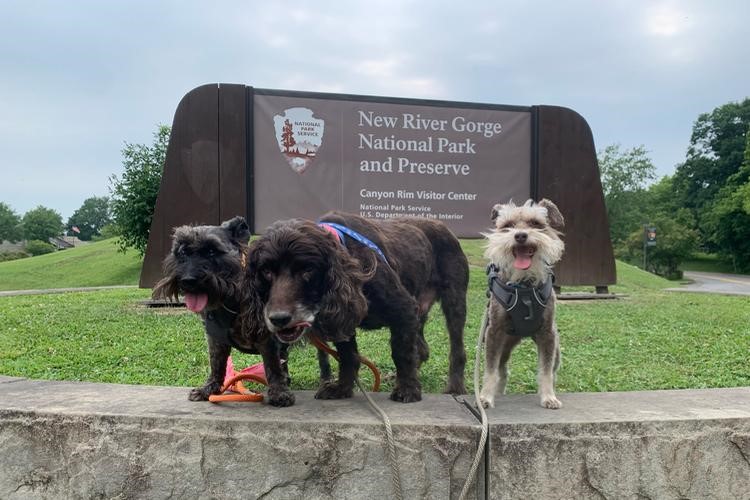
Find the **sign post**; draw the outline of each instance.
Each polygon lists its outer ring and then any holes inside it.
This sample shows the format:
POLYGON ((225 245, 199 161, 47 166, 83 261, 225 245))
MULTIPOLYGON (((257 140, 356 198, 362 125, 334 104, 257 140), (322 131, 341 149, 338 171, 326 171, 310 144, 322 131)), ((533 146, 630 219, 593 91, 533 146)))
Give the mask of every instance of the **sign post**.
POLYGON ((643 269, 647 271, 647 251, 648 247, 656 246, 656 228, 652 226, 644 226, 644 246, 643 251, 644 255, 643 259, 643 269))

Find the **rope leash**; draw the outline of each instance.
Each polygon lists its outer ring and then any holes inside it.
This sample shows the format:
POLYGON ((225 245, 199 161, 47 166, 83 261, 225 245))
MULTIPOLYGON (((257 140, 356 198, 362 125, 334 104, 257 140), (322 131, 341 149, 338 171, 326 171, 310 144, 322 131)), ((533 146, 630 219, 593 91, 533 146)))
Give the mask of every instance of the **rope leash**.
MULTIPOLYGON (((391 475, 395 493, 395 498, 399 500, 403 500, 403 495, 401 486, 399 469, 396 457, 395 440, 393 436, 392 427, 390 420, 386 413, 380 408, 364 389, 358 378, 355 378, 355 383, 367 401, 370 406, 380 417, 384 424, 388 451, 388 457, 391 469, 391 475)), ((371 361, 366 358, 359 356, 360 361, 369 367, 373 373, 374 379, 372 392, 379 392, 381 378, 380 373, 376 366, 371 361)), ((317 348, 322 350, 339 360, 338 353, 317 337, 311 336, 311 341, 317 348)))
POLYGON ((480 391, 479 376, 481 357, 481 352, 488 323, 488 319, 489 303, 484 313, 477 342, 474 372, 474 389, 475 403, 480 412, 482 426, 480 440, 477 451, 468 476, 463 488, 459 496, 459 500, 464 500, 468 493, 470 486, 473 483, 483 456, 488 434, 488 422, 485 410, 480 400, 480 391))
POLYGON ((386 432, 386 437, 392 480, 395 492, 395 498, 402 500, 403 496, 400 480, 400 474, 396 457, 395 442, 393 435, 391 423, 389 418, 385 412, 380 408, 363 388, 358 379, 354 379, 357 385, 371 407, 382 419, 386 432))

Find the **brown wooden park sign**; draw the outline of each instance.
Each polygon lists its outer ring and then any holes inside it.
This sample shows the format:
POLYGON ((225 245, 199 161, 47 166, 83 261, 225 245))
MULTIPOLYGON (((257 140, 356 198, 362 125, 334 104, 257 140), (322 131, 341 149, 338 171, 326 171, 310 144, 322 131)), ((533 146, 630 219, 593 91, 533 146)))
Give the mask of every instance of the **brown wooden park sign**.
POLYGON ((261 232, 275 220, 299 217, 314 219, 331 209, 340 209, 379 219, 406 216, 428 217, 444 221, 459 237, 476 238, 491 227, 490 212, 495 203, 547 198, 556 203, 566 219, 564 257, 556 271, 557 283, 562 286, 583 285, 605 286, 616 282, 613 253, 592 134, 586 120, 570 109, 552 106, 516 106, 272 90, 234 84, 209 84, 194 89, 183 97, 175 113, 165 164, 140 280, 141 287, 151 287, 161 276, 161 262, 169 250, 172 228, 185 224, 217 224, 236 215, 245 216, 254 232, 261 232))

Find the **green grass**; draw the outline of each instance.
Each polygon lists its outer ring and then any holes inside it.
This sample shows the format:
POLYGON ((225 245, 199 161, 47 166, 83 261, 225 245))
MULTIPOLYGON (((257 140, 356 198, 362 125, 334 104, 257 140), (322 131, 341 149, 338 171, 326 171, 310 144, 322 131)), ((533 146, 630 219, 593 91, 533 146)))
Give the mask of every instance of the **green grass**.
POLYGON ((679 266, 681 270, 686 271, 714 272, 719 273, 739 274, 730 261, 721 259, 715 254, 696 253, 692 258, 685 261, 679 266))
POLYGON ((141 258, 132 250, 126 254, 118 253, 113 238, 83 246, 34 257, 0 263, 0 290, 16 290, 116 285, 136 285, 140 274, 141 258))
MULTIPOLYGON (((747 298, 667 292, 662 289, 674 284, 618 261, 618 284, 610 288, 614 292, 628 295, 625 299, 590 302, 559 302, 558 321, 562 339, 563 363, 558 379, 558 389, 563 392, 750 386, 750 370, 746 369, 750 351, 750 309, 747 298)), ((0 298, 0 374, 33 378, 164 385, 196 386, 202 383, 208 370, 205 342, 199 318, 184 310, 153 310, 137 304, 149 296, 148 290, 120 290, 0 298)), ((466 328, 467 365, 466 376, 470 391, 476 340, 486 299, 484 267, 479 240, 463 242, 470 259, 469 319, 466 328)), ((426 392, 441 392, 447 372, 448 344, 440 311, 436 306, 426 327, 426 336, 431 349, 431 359, 421 368, 421 379, 426 392)), ((526 339, 513 354, 508 392, 514 393, 536 392, 534 343, 526 339)), ((294 389, 314 389, 317 385, 317 363, 313 347, 293 349, 289 363, 294 389)), ((386 331, 364 331, 357 335, 361 353, 374 361, 386 376, 394 371, 386 331)), ((260 361, 258 356, 234 355, 236 365, 243 366, 260 361)), ((364 366, 360 373, 368 385, 372 378, 364 366)), ((392 387, 387 382, 381 390, 392 387)))

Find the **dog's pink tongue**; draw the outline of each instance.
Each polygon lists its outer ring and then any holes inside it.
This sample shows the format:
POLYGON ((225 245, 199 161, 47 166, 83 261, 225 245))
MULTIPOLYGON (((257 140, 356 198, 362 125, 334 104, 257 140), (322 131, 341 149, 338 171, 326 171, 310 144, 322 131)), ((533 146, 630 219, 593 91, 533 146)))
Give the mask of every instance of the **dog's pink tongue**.
POLYGON ((531 265, 532 261, 529 255, 515 255, 514 266, 517 269, 524 270, 528 269, 531 265))
POLYGON ((530 247, 522 246, 516 248, 513 253, 515 258, 514 263, 514 268, 521 270, 526 270, 531 266, 532 262, 532 258, 534 254, 534 249, 530 247))
POLYGON ((202 311, 206 307, 208 300, 207 294, 199 294, 185 293, 184 299, 186 306, 190 311, 198 313, 202 311))

